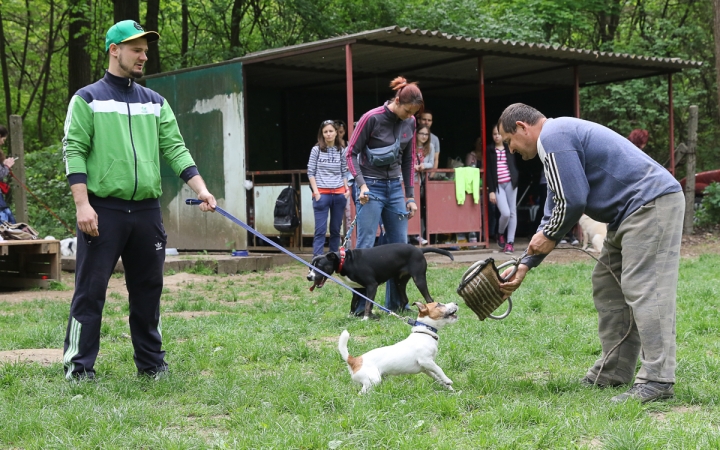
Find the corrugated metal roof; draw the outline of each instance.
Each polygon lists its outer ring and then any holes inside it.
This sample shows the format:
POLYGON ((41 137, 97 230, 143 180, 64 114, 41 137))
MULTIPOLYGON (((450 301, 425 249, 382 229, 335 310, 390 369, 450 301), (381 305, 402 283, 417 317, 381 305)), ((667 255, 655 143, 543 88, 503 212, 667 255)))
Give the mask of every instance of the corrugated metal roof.
POLYGON ((581 86, 606 83, 677 72, 683 69, 700 67, 703 63, 676 58, 644 56, 578 49, 555 45, 530 43, 507 40, 458 36, 437 31, 419 30, 393 26, 323 40, 251 53, 237 59, 245 65, 249 85, 279 88, 345 89, 345 44, 352 44, 352 56, 354 87, 356 91, 376 91, 380 77, 384 86, 388 82, 384 78, 400 75, 423 82, 423 91, 434 90, 440 95, 461 96, 478 95, 478 57, 482 56, 487 95, 495 96, 570 87, 574 84, 576 67, 581 86))

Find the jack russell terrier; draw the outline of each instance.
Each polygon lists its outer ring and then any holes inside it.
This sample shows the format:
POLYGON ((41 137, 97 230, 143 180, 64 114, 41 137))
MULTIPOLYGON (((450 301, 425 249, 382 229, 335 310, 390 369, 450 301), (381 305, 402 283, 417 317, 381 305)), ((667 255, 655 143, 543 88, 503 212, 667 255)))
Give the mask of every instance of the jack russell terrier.
POLYGON ((582 229, 582 249, 587 249, 588 251, 597 253, 601 252, 607 232, 607 224, 598 222, 583 214, 579 220, 579 224, 582 229))
POLYGON ((372 386, 380 383, 384 375, 416 374, 422 372, 430 376, 452 392, 452 382, 434 361, 438 351, 438 330, 448 324, 455 323, 458 319, 458 306, 454 303, 444 304, 435 302, 426 304, 415 302, 414 304, 419 310, 418 320, 420 324, 413 326, 410 336, 404 340, 391 346, 377 348, 357 357, 349 356, 347 345, 350 336, 347 330, 343 331, 339 339, 338 350, 347 364, 353 381, 362 385, 361 394, 366 393, 372 386))

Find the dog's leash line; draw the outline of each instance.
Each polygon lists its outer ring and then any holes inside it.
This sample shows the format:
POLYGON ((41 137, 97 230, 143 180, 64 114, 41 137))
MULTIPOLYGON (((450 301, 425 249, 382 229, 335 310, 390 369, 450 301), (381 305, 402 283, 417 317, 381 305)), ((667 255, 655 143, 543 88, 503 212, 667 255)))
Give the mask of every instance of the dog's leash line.
MULTIPOLYGON (((298 256, 264 236, 264 235, 223 209, 219 206, 215 206, 215 211, 260 238, 267 243, 308 267, 324 276, 369 302, 375 305, 381 310, 407 323, 412 326, 423 326, 434 331, 438 331, 433 327, 411 318, 406 319, 365 296, 341 281, 313 266, 298 256)), ((203 201, 196 199, 186 199, 185 202, 188 205, 201 205, 203 201)))

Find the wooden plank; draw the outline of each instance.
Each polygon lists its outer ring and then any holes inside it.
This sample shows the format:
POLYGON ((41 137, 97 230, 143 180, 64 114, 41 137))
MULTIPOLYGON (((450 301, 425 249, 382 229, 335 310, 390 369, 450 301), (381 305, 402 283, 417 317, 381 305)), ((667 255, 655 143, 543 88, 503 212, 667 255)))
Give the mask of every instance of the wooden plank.
POLYGON ((24 241, 0 241, 0 286, 15 288, 49 288, 51 280, 60 280, 61 268, 60 245, 58 240, 28 240, 24 241))

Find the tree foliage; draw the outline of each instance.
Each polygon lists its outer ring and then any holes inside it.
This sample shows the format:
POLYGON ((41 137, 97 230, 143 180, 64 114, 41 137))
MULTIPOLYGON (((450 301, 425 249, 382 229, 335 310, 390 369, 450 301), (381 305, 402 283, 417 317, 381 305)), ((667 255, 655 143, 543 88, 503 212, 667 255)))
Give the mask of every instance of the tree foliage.
MULTIPOLYGON (((220 61, 264 49, 295 44, 392 25, 435 30, 466 36, 508 39, 624 53, 676 57, 704 62, 701 67, 673 75, 676 144, 685 139, 688 105, 695 104, 700 107, 697 162, 699 170, 716 168, 720 157, 720 135, 713 30, 713 2, 701 0, 508 0, 499 3, 475 0, 133 0, 0 0, 0 57, 2 64, 0 118, 14 113, 24 117, 25 147, 30 154, 60 142, 69 93, 101 76, 108 63, 104 48, 104 33, 121 14, 130 14, 152 24, 156 20, 161 39, 150 53, 158 64, 148 65, 149 72, 165 71, 220 61)), ((607 85, 588 87, 581 90, 582 117, 608 125, 625 136, 634 128, 646 128, 651 132, 647 151, 662 164, 669 154, 667 77, 654 77, 607 85)))

